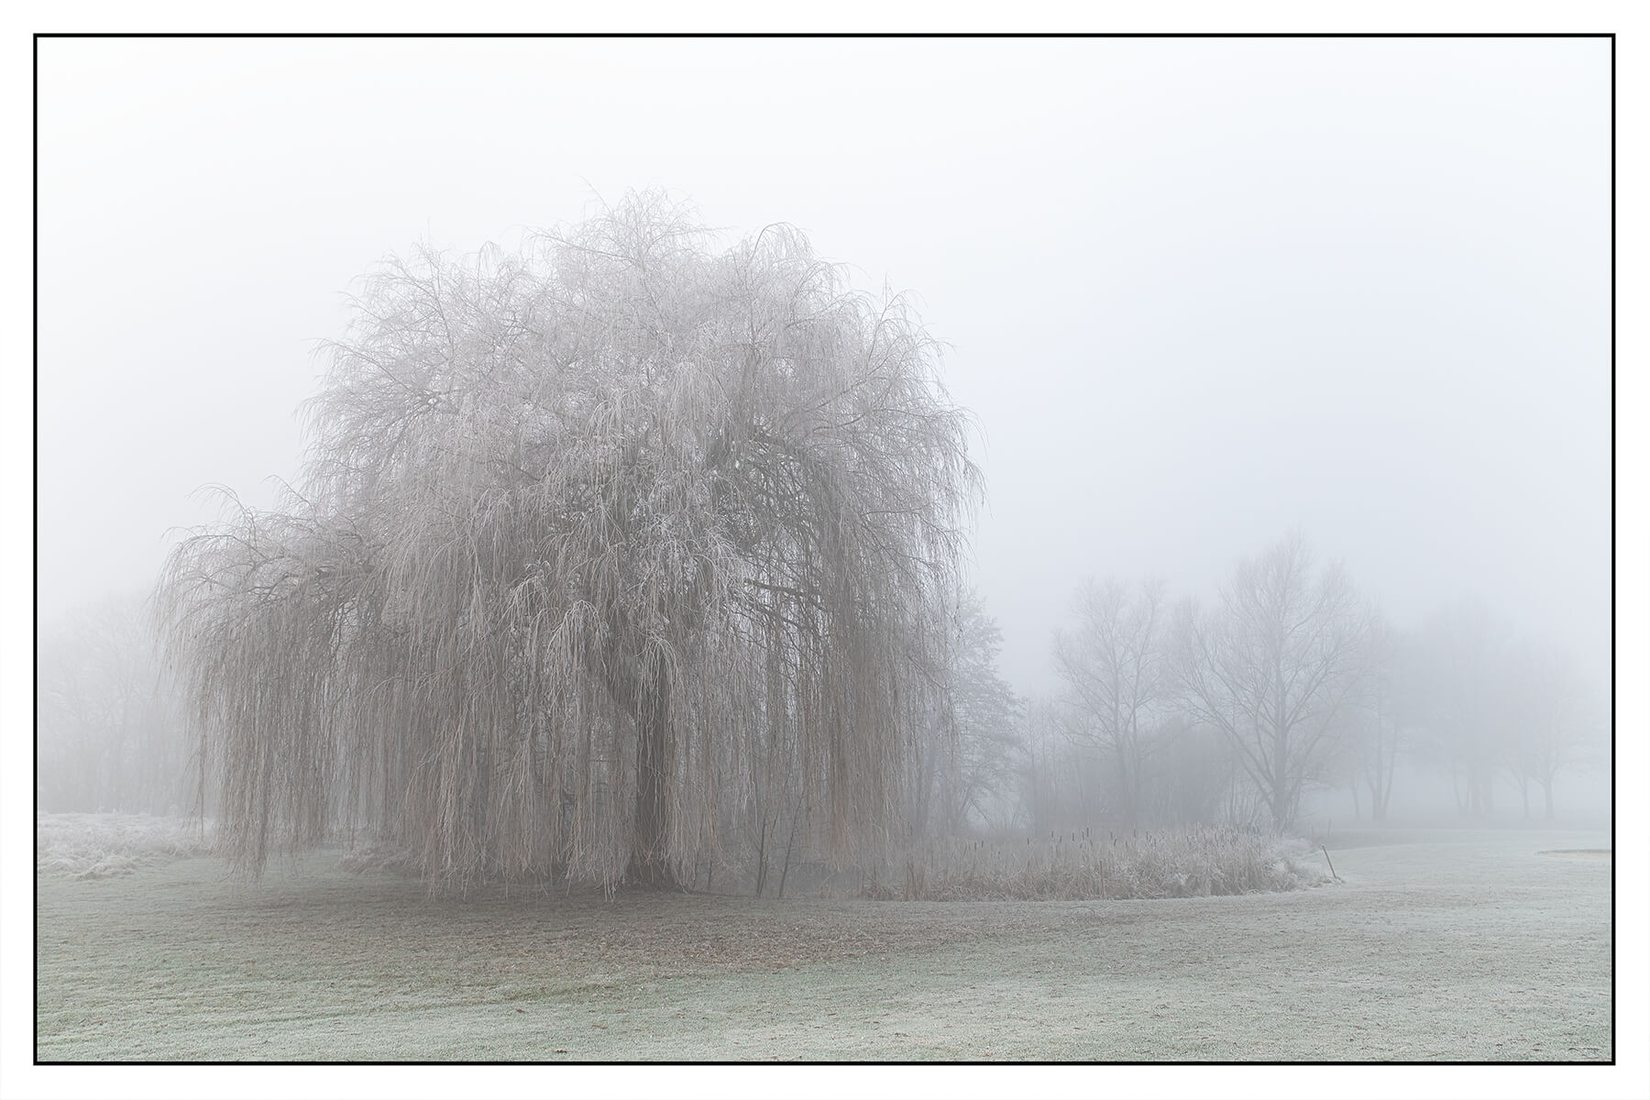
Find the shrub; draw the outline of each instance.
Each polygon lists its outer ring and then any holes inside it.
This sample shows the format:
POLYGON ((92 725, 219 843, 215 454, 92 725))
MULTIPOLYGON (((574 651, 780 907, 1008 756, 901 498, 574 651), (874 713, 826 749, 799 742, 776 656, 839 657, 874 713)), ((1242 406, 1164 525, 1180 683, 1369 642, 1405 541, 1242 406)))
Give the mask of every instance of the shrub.
POLYGON ((36 834, 37 873, 75 879, 89 879, 129 874, 140 866, 210 854, 213 849, 212 828, 208 823, 182 818, 142 815, 78 813, 45 813, 37 815, 36 834))

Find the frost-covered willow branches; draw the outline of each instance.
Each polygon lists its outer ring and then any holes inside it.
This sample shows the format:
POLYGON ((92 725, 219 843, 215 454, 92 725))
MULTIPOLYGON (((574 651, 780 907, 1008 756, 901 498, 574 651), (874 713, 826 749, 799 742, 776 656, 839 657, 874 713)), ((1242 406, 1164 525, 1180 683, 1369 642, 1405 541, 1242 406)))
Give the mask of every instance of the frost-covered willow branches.
POLYGON ((223 842, 242 864, 256 869, 276 843, 313 841, 341 823, 357 823, 409 848, 434 886, 456 889, 493 874, 664 884, 740 841, 776 804, 838 859, 885 839, 911 743, 931 711, 942 655, 933 606, 952 585, 978 477, 966 453, 967 420, 937 381, 935 345, 901 301, 854 294, 797 232, 776 226, 724 252, 660 198, 643 195, 573 230, 536 239, 523 253, 392 263, 367 281, 349 337, 331 347, 330 373, 311 405, 313 444, 307 480, 273 514, 241 510, 178 546, 161 586, 167 626, 220 780, 223 842))

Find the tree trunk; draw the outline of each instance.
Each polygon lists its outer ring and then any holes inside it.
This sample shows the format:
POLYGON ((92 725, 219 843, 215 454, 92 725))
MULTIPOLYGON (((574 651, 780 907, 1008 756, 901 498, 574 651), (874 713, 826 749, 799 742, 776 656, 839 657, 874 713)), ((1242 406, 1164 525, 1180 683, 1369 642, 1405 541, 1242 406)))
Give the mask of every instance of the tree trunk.
POLYGON ((799 798, 796 808, 793 812, 793 818, 785 851, 784 861, 777 891, 778 898, 783 899, 789 867, 792 861, 796 836, 801 809, 801 802, 799 798))
POLYGON ((636 797, 631 855, 624 880, 626 884, 653 889, 670 889, 678 885, 669 861, 668 820, 669 784, 673 769, 669 706, 670 687, 667 673, 661 665, 651 678, 645 680, 637 711, 638 740, 636 797))
POLYGON ((1118 782, 1121 804, 1122 825, 1126 828, 1135 829, 1139 824, 1138 801, 1138 771, 1131 766, 1130 753, 1127 747, 1120 740, 1116 747, 1115 757, 1119 773, 1118 782))
POLYGON ((910 832, 913 840, 926 836, 926 828, 935 780, 935 769, 932 752, 925 746, 921 751, 917 781, 912 785, 912 810, 910 832))
POLYGON ((754 896, 760 898, 763 894, 768 871, 768 863, 766 846, 770 822, 769 814, 763 809, 761 828, 759 835, 756 862, 756 876, 754 890, 754 896))
POLYGON ((1387 814, 1393 781, 1394 761, 1390 755, 1384 764, 1378 761, 1377 773, 1379 781, 1378 789, 1372 792, 1372 818, 1377 821, 1385 821, 1387 814))
POLYGON ((1271 777, 1271 790, 1269 799, 1275 826, 1280 831, 1287 831, 1293 823, 1293 808, 1288 779, 1280 764, 1271 777))

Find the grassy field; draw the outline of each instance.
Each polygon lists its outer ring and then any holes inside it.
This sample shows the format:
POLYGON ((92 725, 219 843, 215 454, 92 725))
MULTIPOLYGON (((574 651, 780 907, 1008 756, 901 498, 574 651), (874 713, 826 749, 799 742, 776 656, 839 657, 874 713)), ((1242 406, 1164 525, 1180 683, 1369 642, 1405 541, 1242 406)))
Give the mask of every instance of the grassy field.
POLYGON ((1609 858, 1602 833, 1505 831, 1350 834, 1329 848, 1344 883, 1282 894, 1102 902, 902 902, 504 894, 461 902, 426 900, 419 885, 384 874, 357 875, 338 869, 339 852, 314 852, 252 884, 233 880, 213 858, 184 858, 104 879, 39 876, 38 1058, 48 1060, 239 1059, 557 1059, 1606 1060, 1611 1056, 1609 858))

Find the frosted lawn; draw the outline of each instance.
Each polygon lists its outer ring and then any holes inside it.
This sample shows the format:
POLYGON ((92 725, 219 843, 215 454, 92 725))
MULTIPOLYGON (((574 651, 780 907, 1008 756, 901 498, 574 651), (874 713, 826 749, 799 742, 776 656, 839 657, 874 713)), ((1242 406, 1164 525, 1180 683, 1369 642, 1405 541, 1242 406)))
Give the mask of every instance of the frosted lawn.
POLYGON ((941 902, 746 899, 675 895, 492 893, 466 901, 428 899, 417 881, 340 869, 338 851, 311 853, 248 887, 210 857, 151 864, 120 878, 76 880, 40 875, 38 1054, 41 1059, 1210 1059, 1608 1060, 1611 1053, 1610 859, 1542 853, 1608 848, 1599 833, 1512 830, 1342 835, 1329 843, 1343 885, 1279 893, 1127 901, 941 902))

